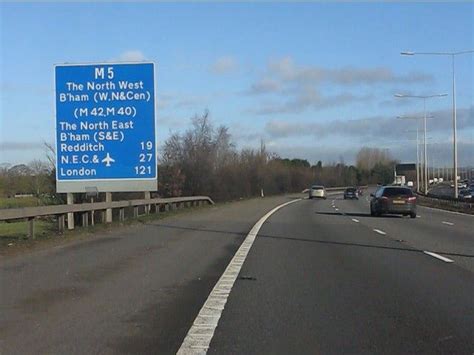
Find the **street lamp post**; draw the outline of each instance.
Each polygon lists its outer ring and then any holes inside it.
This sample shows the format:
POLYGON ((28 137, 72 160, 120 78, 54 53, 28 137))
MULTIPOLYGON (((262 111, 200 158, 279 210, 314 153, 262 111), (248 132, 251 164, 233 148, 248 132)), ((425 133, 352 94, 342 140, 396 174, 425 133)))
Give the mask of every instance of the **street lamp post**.
POLYGON ((393 95, 398 98, 416 98, 423 99, 423 123, 424 129, 423 142, 424 148, 423 152, 424 158, 423 160, 424 164, 424 194, 426 195, 428 191, 428 182, 427 177, 428 173, 427 168, 428 168, 427 163, 427 158, 426 135, 427 126, 426 122, 427 120, 426 111, 426 99, 438 97, 444 97, 448 95, 446 94, 424 95, 418 95, 398 94, 393 95))
POLYGON ((457 151, 457 133, 456 100, 455 70, 455 56, 466 54, 474 53, 474 50, 464 50, 466 51, 450 52, 417 52, 407 51, 401 52, 401 55, 413 56, 414 55, 428 55, 447 56, 451 56, 452 66, 452 99, 453 105, 452 109, 453 125, 453 167, 454 173, 453 171, 454 179, 453 177, 454 185, 454 196, 457 200, 458 196, 457 171, 458 170, 457 151))
MULTIPOLYGON (((420 163, 419 144, 419 127, 418 120, 423 119, 423 117, 411 116, 397 116, 397 119, 410 119, 417 120, 416 129, 416 156, 417 160, 416 169, 417 187, 417 191, 420 192, 420 177, 422 174, 420 167, 420 163)), ((433 118, 433 116, 429 116, 426 118, 433 118)), ((410 132, 412 131, 407 131, 410 132)))

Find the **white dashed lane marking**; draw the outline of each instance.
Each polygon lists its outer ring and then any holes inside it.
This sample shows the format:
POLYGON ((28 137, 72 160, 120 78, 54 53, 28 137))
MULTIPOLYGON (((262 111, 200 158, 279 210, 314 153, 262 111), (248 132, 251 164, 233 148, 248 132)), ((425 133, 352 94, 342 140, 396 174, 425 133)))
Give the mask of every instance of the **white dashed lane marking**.
POLYGON ((444 221, 442 221, 442 224, 449 225, 449 226, 453 226, 454 224, 455 223, 444 221))
POLYGON ((359 220, 354 218, 352 218, 352 222, 353 221, 357 223, 359 223, 359 220))
POLYGON ((377 233, 382 235, 386 235, 386 232, 383 231, 378 229, 373 229, 373 231, 377 233))
POLYGON ((431 252, 427 251, 423 251, 423 253, 448 263, 453 263, 454 261, 438 254, 431 252))

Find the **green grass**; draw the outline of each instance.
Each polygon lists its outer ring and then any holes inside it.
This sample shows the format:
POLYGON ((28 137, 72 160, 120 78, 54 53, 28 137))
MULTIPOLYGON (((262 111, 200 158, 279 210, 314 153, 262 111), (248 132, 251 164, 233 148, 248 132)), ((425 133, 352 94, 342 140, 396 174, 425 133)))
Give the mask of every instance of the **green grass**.
MULTIPOLYGON (((26 221, 22 221, 20 222, 12 222, 8 223, 4 222, 0 222, 0 244, 3 245, 7 244, 13 241, 17 241, 27 237, 28 226, 26 221)), ((53 230, 53 223, 49 221, 45 220, 35 220, 34 225, 36 238, 42 238, 50 235, 53 230)))
POLYGON ((22 198, 0 198, 0 209, 12 208, 31 207, 40 205, 40 200, 36 197, 26 197, 22 198))

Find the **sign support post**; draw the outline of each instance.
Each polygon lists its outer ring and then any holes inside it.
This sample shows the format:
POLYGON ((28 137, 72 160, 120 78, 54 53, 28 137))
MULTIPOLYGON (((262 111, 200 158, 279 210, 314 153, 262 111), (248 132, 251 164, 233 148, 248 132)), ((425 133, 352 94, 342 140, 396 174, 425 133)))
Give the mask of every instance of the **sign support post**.
MULTIPOLYGON (((112 209, 106 209, 106 223, 112 223, 112 209)), ((112 193, 110 192, 106 192, 106 202, 112 202, 112 193)))
MULTIPOLYGON (((148 200, 151 199, 151 192, 149 191, 145 191, 144 194, 144 198, 148 200)), ((150 214, 151 205, 145 205, 145 212, 146 214, 150 214)))
MULTIPOLYGON (((69 231, 74 229, 74 213, 68 213, 67 216, 67 221, 69 231)), ((74 197, 73 193, 67 193, 67 204, 70 205, 74 204, 74 197)))

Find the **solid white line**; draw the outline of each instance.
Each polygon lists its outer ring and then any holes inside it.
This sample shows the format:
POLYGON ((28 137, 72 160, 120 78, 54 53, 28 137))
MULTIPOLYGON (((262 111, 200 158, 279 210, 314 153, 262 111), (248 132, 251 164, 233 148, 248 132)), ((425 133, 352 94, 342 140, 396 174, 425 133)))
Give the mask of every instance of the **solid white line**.
POLYGON ((421 216, 419 215, 417 215, 417 218, 421 218, 421 216))
POLYGON ((373 229, 373 231, 377 233, 382 235, 386 235, 386 232, 383 231, 378 229, 373 229))
POLYGON ((454 261, 452 260, 435 253, 427 251, 423 251, 423 253, 424 253, 438 259, 448 263, 453 263, 454 261))
POLYGON ((229 295, 252 245, 254 242, 260 229, 267 219, 274 213, 280 209, 290 204, 300 201, 302 199, 297 199, 280 205, 274 208, 266 214, 254 225, 225 270, 211 292, 194 321, 176 355, 201 354, 206 354, 221 316, 229 295), (206 328, 205 334, 199 330, 206 328), (215 307, 217 303, 220 307, 215 307))
POLYGON ((442 224, 449 225, 449 226, 453 226, 454 224, 455 223, 444 221, 442 221, 442 224))
POLYGON ((445 212, 448 213, 455 214, 463 216, 467 216, 474 217, 474 214, 469 214, 460 212, 445 210, 444 209, 429 207, 420 205, 417 207, 425 209, 429 209, 437 211, 445 212))
POLYGON ((352 218, 352 222, 353 221, 357 223, 359 223, 359 220, 354 218, 352 218))

